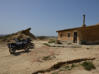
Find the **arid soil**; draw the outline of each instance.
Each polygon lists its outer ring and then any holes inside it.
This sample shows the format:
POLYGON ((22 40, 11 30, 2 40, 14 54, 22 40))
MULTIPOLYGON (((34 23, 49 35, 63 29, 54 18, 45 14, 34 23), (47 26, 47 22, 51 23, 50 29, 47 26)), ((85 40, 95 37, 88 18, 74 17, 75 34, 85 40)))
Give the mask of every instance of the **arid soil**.
POLYGON ((49 68, 55 64, 59 62, 62 62, 74 59, 86 58, 90 58, 94 57, 97 59, 93 60, 93 62, 96 67, 96 69, 90 71, 86 71, 83 67, 79 66, 74 68, 71 70, 67 70, 61 71, 57 69, 58 70, 42 73, 45 74, 99 74, 99 45, 82 45, 79 47, 49 47, 44 45, 45 42, 46 44, 46 41, 34 41, 35 45, 35 49, 31 49, 31 51, 27 53, 28 52, 24 52, 24 50, 18 51, 17 50, 16 55, 10 55, 9 50, 7 46, 8 45, 0 44, 0 74, 31 74, 40 70, 45 70, 49 68))

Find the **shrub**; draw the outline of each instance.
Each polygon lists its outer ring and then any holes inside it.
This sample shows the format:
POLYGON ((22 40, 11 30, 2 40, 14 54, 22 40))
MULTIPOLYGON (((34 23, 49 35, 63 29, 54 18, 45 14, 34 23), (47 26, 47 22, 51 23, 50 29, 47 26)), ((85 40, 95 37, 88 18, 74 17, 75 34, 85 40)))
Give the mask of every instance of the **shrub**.
POLYGON ((57 40, 51 39, 49 39, 48 43, 55 43, 56 41, 57 40))
POLYGON ((70 66, 68 65, 64 67, 66 70, 70 70, 75 67, 75 64, 73 64, 70 66))
POLYGON ((96 68, 92 62, 86 61, 81 64, 84 68, 84 69, 89 71, 93 69, 97 69, 96 68))
POLYGON ((71 70, 71 67, 69 66, 65 66, 66 71, 67 70, 71 70))
POLYGON ((49 56, 45 56, 44 55, 43 60, 51 60, 51 57, 49 56))
POLYGON ((77 65, 74 64, 72 64, 71 67, 73 68, 77 65))
POLYGON ((60 71, 71 70, 75 67, 77 66, 74 64, 70 64, 72 65, 66 65, 61 68, 60 67, 60 71))
POLYGON ((51 74, 58 74, 58 72, 54 72, 51 74))
POLYGON ((44 45, 48 46, 49 47, 51 46, 47 43, 44 43, 44 45))

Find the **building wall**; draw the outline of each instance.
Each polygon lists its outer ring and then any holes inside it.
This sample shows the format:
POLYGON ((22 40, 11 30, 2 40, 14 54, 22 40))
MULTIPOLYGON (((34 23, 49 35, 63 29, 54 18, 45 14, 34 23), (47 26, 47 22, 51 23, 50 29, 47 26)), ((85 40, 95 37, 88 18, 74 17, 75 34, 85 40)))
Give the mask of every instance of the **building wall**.
POLYGON ((84 42, 88 44, 94 44, 99 43, 99 25, 93 25, 95 26, 82 27, 78 29, 76 29, 65 31, 59 31, 58 34, 58 40, 65 41, 69 41, 73 42, 74 34, 75 31, 76 33, 77 31, 78 35, 77 39, 78 43, 84 42), (70 33, 70 37, 67 36, 68 33, 70 33), (61 33, 63 35, 61 38, 61 33))
POLYGON ((83 28, 79 29, 79 33, 81 34, 79 34, 80 38, 79 40, 82 41, 84 41, 89 44, 99 43, 99 25, 95 25, 97 26, 85 27, 81 27, 83 28))
MULTIPOLYGON (((58 40, 65 41, 73 42, 74 34, 74 32, 79 32, 76 30, 71 30, 67 31, 62 31, 58 32, 58 40), (70 37, 68 37, 68 33, 70 33, 70 37)), ((78 34, 77 40, 79 41, 79 36, 78 34)))

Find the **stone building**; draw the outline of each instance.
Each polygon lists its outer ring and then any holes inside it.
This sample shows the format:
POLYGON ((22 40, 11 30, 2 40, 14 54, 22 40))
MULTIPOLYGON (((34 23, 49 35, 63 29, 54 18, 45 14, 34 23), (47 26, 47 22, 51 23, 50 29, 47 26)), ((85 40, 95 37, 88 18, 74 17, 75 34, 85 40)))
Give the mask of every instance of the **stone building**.
POLYGON ((92 25, 90 26, 86 26, 85 21, 85 15, 83 15, 83 25, 80 27, 73 28, 61 30, 56 31, 58 34, 58 40, 63 41, 67 41, 75 43, 88 44, 94 44, 99 43, 99 24, 92 25))

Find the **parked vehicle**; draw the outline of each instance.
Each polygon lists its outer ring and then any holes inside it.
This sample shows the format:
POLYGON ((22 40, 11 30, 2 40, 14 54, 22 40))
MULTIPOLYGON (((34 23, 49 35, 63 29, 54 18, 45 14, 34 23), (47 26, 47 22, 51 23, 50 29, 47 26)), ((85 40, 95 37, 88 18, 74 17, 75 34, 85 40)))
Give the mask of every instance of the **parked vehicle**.
POLYGON ((20 40, 17 38, 15 39, 15 43, 8 43, 8 46, 10 54, 15 54, 16 50, 22 50, 23 48, 26 52, 30 51, 28 50, 34 48, 34 43, 30 42, 33 41, 29 38, 24 39, 20 40))

